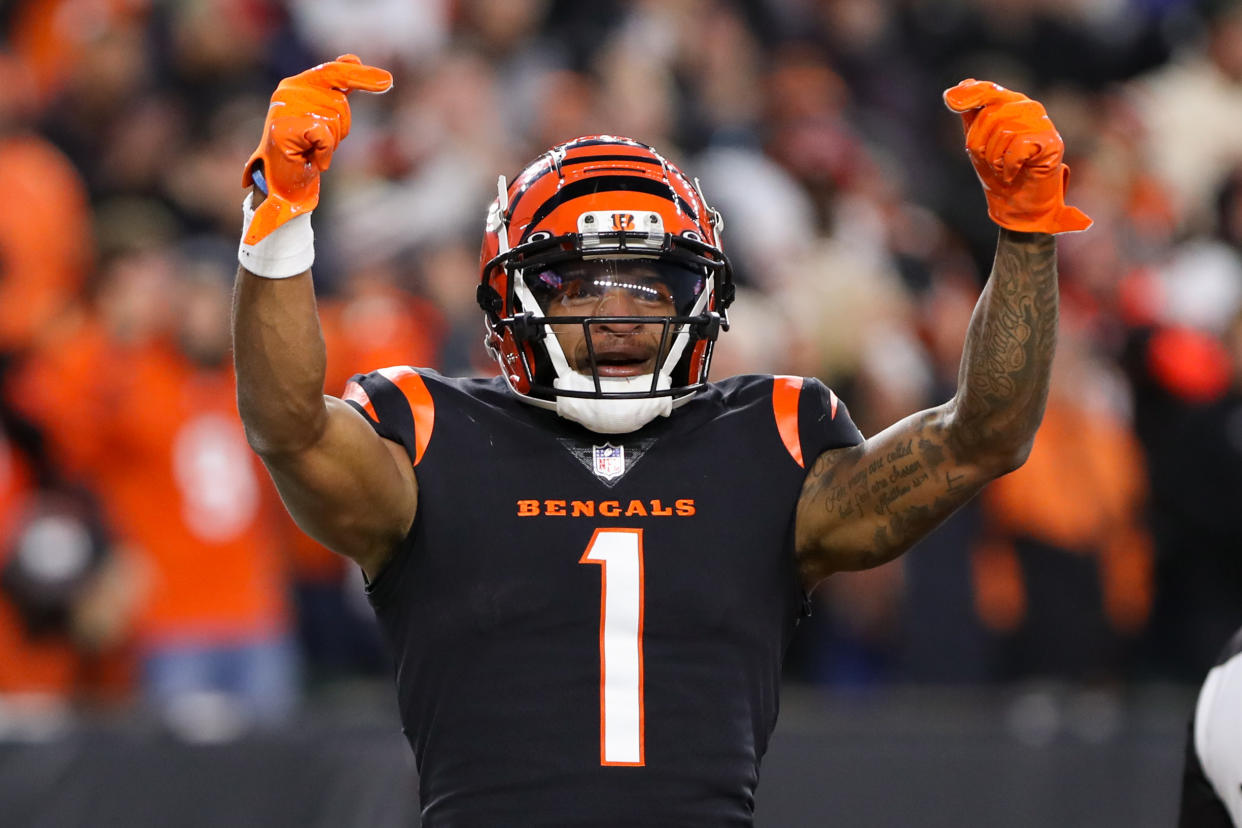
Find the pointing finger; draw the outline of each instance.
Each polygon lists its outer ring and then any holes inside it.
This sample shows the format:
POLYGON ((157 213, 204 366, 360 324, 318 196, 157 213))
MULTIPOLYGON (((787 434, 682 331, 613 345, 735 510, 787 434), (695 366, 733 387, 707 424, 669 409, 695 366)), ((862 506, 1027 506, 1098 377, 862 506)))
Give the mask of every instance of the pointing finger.
POLYGON ((942 93, 947 107, 956 113, 965 113, 978 108, 997 103, 1003 103, 1027 99, 1026 96, 991 82, 967 79, 942 93))
POLYGON ((357 90, 378 93, 386 92, 393 86, 393 79, 391 73, 384 69, 363 64, 355 55, 344 55, 341 59, 320 64, 306 73, 313 83, 346 92, 357 90))

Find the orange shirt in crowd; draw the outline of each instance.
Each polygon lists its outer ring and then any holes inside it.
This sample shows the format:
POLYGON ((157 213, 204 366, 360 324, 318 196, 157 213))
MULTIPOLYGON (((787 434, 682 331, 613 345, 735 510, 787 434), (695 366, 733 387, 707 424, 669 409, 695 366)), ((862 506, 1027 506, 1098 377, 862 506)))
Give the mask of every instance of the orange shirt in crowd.
POLYGON ((1153 545, 1140 519, 1148 489, 1140 447, 1126 424, 1113 418, 1089 412, 1052 396, 1029 457, 1022 468, 991 483, 981 495, 992 538, 975 557, 981 616, 994 629, 1009 630, 1020 624, 1026 601, 1019 568, 1005 540, 1024 536, 1068 552, 1098 557, 1105 611, 1114 630, 1135 633, 1147 620, 1153 596, 1153 545))
POLYGON ((0 177, 5 196, 0 201, 0 350, 12 349, 28 344, 80 290, 91 259, 92 234, 85 189, 76 171, 61 153, 41 138, 31 136, 0 139, 0 177))
POLYGON ((91 39, 125 20, 137 20, 145 16, 152 4, 149 0, 94 0, 88 3, 77 0, 28 0, 16 14, 8 37, 13 49, 30 71, 40 100, 48 100, 54 96, 91 39))
POLYGON ((4 547, 9 536, 18 509, 30 490, 31 484, 31 475, 27 464, 16 447, 11 444, 2 427, 0 427, 0 548, 4 547))
POLYGON ((327 351, 326 391, 335 395, 342 394, 346 382, 352 374, 395 365, 434 367, 438 364, 439 349, 444 333, 444 322, 439 312, 432 303, 389 285, 374 283, 356 287, 349 297, 321 301, 320 315, 327 351))
POLYGON ((282 513, 276 505, 269 480, 246 443, 237 410, 231 369, 201 370, 163 341, 127 348, 111 343, 98 327, 89 324, 67 341, 44 353, 24 373, 18 389, 22 404, 48 428, 63 462, 82 474, 99 496, 117 534, 145 559, 149 576, 148 598, 136 624, 140 645, 182 641, 227 644, 284 631, 289 621, 284 567, 280 547, 282 513))

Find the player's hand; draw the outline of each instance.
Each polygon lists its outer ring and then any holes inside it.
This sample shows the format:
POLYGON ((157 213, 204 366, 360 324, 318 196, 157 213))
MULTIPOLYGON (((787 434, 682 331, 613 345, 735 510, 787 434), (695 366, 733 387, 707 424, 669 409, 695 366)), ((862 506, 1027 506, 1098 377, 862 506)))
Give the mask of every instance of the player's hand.
POLYGON ((1065 190, 1070 169, 1063 163, 1064 143, 1042 105, 1026 96, 990 82, 967 79, 944 92, 944 100, 949 109, 962 115, 968 155, 984 188, 990 218, 1002 227, 1021 232, 1058 233, 1086 230, 1093 222, 1080 209, 1065 205, 1065 190))
POLYGON ((319 194, 319 173, 329 168, 333 152, 350 131, 350 111, 347 96, 350 91, 386 92, 393 84, 392 76, 387 70, 362 64, 358 56, 347 54, 281 81, 272 97, 260 143, 246 164, 243 175, 243 186, 253 185, 255 170, 261 166, 268 196, 256 210, 243 242, 252 245, 295 216, 309 212, 317 206, 319 194))

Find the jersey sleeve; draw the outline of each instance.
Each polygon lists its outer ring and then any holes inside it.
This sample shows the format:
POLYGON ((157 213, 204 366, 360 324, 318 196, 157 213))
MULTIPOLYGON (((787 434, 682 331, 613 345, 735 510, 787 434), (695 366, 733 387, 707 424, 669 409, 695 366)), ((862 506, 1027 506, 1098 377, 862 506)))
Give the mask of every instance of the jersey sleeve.
POLYGON ((863 441, 863 436, 853 421, 846 406, 829 387, 817 378, 805 378, 799 400, 799 420, 801 441, 805 449, 807 467, 824 451, 856 445, 863 441))
POLYGON ((347 382, 342 399, 362 414, 379 436, 402 445, 414 466, 420 463, 429 443, 434 427, 434 402, 421 373, 412 368, 401 366, 355 375, 347 382))
POLYGON ((863 439, 844 405, 829 388, 817 379, 792 376, 773 376, 771 388, 771 401, 777 432, 791 458, 805 470, 823 451, 859 444, 863 439))

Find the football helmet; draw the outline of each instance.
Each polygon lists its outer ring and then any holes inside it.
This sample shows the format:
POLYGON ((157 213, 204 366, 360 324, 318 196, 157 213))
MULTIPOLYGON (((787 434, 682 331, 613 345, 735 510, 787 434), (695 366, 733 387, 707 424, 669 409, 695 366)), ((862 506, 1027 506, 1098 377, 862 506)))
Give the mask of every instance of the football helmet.
POLYGON ((624 137, 600 135, 579 138, 552 148, 529 165, 507 186, 503 175, 487 215, 477 299, 486 316, 486 344, 511 389, 527 402, 551 410, 602 434, 633 431, 685 402, 705 386, 716 336, 728 326, 726 311, 734 296, 731 266, 721 247, 722 218, 678 168, 647 145, 624 137), (647 331, 646 348, 622 345, 598 351, 607 331, 616 343, 637 330, 647 331))

